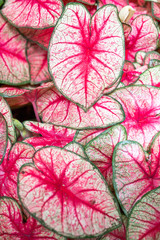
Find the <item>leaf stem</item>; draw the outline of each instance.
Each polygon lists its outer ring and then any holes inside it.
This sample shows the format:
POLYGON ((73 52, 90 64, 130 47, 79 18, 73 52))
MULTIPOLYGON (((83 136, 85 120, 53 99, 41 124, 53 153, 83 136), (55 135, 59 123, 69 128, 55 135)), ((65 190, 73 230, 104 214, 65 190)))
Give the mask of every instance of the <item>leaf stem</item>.
POLYGON ((41 121, 38 114, 37 109, 37 105, 36 107, 35 101, 33 101, 31 102, 33 107, 36 119, 38 122, 42 122, 41 121))

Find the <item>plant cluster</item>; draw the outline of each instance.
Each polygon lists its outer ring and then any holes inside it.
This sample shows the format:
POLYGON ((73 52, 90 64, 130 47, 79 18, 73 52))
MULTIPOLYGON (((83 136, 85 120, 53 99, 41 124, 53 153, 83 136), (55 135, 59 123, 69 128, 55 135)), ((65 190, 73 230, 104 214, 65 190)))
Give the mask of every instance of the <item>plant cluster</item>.
POLYGON ((81 1, 73 0, 0 0, 0 7, 0 240, 7 240, 74 239, 131 240, 160 240, 160 52, 160 32, 159 28, 160 14, 160 0, 85 0, 81 1))

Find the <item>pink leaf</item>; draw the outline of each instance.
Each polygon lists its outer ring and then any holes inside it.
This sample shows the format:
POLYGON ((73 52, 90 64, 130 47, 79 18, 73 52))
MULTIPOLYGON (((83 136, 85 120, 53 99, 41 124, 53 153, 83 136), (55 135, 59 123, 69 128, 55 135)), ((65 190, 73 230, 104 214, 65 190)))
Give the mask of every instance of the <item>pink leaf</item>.
POLYGON ((62 4, 61 0, 50 0, 52 1, 44 0, 35 1, 31 0, 28 1, 24 0, 7 0, 3 6, 2 10, 1 11, 4 16, 14 25, 17 27, 27 27, 39 29, 46 28, 50 27, 55 25, 62 12, 62 4))
POLYGON ((106 180, 111 190, 113 191, 113 186, 112 179, 113 175, 112 168, 112 160, 113 152, 115 147, 118 142, 123 141, 127 139, 127 136, 125 128, 121 125, 115 125, 99 135, 88 143, 85 147, 85 150, 88 157, 90 161, 96 165, 106 180))
POLYGON ((113 164, 113 178, 115 190, 117 196, 121 203, 121 205, 125 213, 128 214, 132 208, 135 203, 147 192, 160 186, 160 163, 159 159, 160 155, 160 132, 154 139, 151 145, 148 153, 146 153, 138 142, 130 141, 125 141, 121 143, 117 144, 117 145, 114 151, 113 164))
POLYGON ((21 166, 25 163, 27 163, 32 162, 32 158, 35 151, 33 147, 26 143, 16 142, 18 143, 14 144, 10 151, 8 158, 9 159, 5 159, 0 166, 1 170, 0 169, 1 174, 0 183, 0 196, 5 196, 12 197, 18 201, 17 190, 17 178, 18 172, 21 166))
POLYGON ((53 28, 41 29, 37 29, 23 28, 19 28, 18 30, 22 35, 28 39, 29 39, 35 42, 39 45, 46 50, 48 49, 48 47, 51 36, 52 33, 54 28, 52 27, 53 28))
POLYGON ((24 221, 24 216, 22 212, 21 213, 21 209, 15 200, 11 198, 5 197, 4 197, 0 199, 0 220, 1 218, 0 225, 0 238, 5 240, 8 239, 30 240, 32 239, 39 240, 44 239, 44 240, 48 239, 55 240, 64 240, 64 238, 52 232, 45 228, 40 224, 33 218, 30 215, 27 220, 24 221))
POLYGON ((81 157, 85 159, 87 158, 87 156, 84 150, 84 149, 81 144, 77 143, 73 141, 64 146, 64 149, 71 152, 75 153, 81 157))
POLYGON ((144 85, 148 85, 158 87, 160 87, 160 79, 159 75, 160 71, 160 65, 156 66, 147 70, 143 73, 141 74, 139 78, 135 83, 135 85, 140 85, 140 84, 144 85))
POLYGON ((4 99, 4 98, 0 96, 0 113, 2 114, 6 121, 8 129, 8 136, 12 142, 15 142, 16 141, 16 137, 15 128, 12 121, 12 114, 10 109, 7 103, 4 99))
POLYGON ((153 15, 156 19, 160 21, 160 3, 156 3, 152 2, 151 7, 152 5, 152 9, 153 15))
POLYGON ((0 114, 0 164, 1 164, 5 156, 7 145, 8 138, 8 134, 6 133, 8 133, 7 124, 5 119, 1 113, 0 114))
POLYGON ((147 149, 152 139, 157 132, 160 131, 160 105, 159 103, 160 89, 154 87, 136 86, 131 86, 133 87, 127 86, 129 87, 122 88, 115 91, 110 95, 113 97, 121 103, 125 113, 126 118, 122 124, 126 129, 127 131, 128 140, 132 140, 136 141, 138 140, 140 144, 145 148, 143 149, 147 149))
POLYGON ((137 203, 132 210, 131 215, 130 213, 127 229, 127 238, 136 240, 143 239, 159 239, 160 233, 160 203, 159 205, 160 199, 160 187, 157 188, 149 192, 142 197, 137 203))
POLYGON ((158 30, 153 20, 150 16, 144 15, 140 15, 134 19, 131 25, 132 29, 132 30, 127 39, 126 40, 126 60, 133 61, 134 61, 135 55, 137 51, 143 51, 147 52, 148 51, 152 51, 156 49, 157 47, 158 34, 158 30))
POLYGON ((29 164, 22 167, 19 173, 19 183, 18 188, 20 199, 24 206, 38 221, 42 221, 42 224, 48 228, 53 230, 65 236, 72 237, 98 236, 119 226, 120 222, 119 215, 116 204, 104 180, 97 169, 88 161, 73 153, 54 147, 45 147, 36 152, 33 159, 35 165, 29 164))
POLYGON ((18 31, 5 20, 4 20, 2 16, 0 14, 0 40, 1 38, 0 45, 0 82, 5 84, 14 85, 20 85, 24 84, 29 83, 29 68, 27 60, 26 61, 25 50, 26 40, 20 35, 18 31))
POLYGON ((39 84, 43 82, 49 81, 51 78, 51 77, 48 71, 47 55, 47 51, 44 50, 37 45, 38 44, 28 42, 27 45, 27 56, 30 67, 30 74, 31 80, 30 84, 32 85, 39 84))
POLYGON ((76 129, 94 128, 98 127, 99 128, 105 128, 109 126, 120 122, 124 120, 124 116, 123 111, 120 106, 118 102, 109 97, 104 96, 94 105, 86 112, 85 112, 79 107, 73 103, 66 99, 54 88, 52 88, 43 94, 38 98, 37 102, 36 102, 39 114, 42 118, 42 122, 49 122, 53 124, 76 129))
POLYGON ((124 38, 122 26, 117 14, 117 9, 112 5, 105 6, 97 11, 91 19, 90 15, 83 5, 74 3, 75 4, 68 4, 62 16, 59 20, 54 30, 54 34, 52 35, 49 47, 49 70, 59 91, 66 97, 86 110, 100 98, 104 89, 109 87, 118 80, 121 74, 124 60, 124 38))
POLYGON ((122 1, 114 0, 100 0, 100 7, 107 4, 112 4, 114 5, 118 8, 118 12, 119 11, 124 7, 127 5, 128 5, 128 0, 120 0, 122 1))

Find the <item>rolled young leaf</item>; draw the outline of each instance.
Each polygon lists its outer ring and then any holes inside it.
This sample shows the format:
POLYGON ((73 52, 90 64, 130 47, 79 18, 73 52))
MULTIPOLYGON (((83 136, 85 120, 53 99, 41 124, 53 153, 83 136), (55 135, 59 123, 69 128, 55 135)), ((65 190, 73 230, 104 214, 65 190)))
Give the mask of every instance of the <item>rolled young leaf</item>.
POLYGON ((49 61, 49 70, 55 84, 59 91, 66 97, 81 107, 86 111, 100 98, 104 89, 112 86, 118 79, 122 73, 124 58, 124 39, 123 28, 118 16, 116 7, 112 5, 107 5, 101 8, 91 17, 88 11, 82 4, 75 3, 73 4, 68 4, 54 29, 50 42, 48 55, 49 61))
POLYGON ((34 164, 26 164, 21 167, 18 179, 18 189, 20 201, 23 205, 30 213, 30 214, 48 228, 58 233, 67 237, 94 237, 99 236, 106 232, 119 227, 121 221, 116 203, 106 184, 106 183, 102 176, 96 167, 76 154, 70 152, 66 150, 54 147, 47 147, 45 148, 41 148, 34 156, 33 160, 34 164))

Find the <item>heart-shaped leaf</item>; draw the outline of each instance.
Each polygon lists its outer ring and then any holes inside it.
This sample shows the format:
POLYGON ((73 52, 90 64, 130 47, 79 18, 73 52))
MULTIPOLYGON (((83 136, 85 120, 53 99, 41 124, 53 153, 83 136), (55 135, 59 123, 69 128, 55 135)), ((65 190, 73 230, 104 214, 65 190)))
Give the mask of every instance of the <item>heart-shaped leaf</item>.
POLYGON ((159 187, 155 189, 151 191, 150 191, 141 198, 133 208, 130 215, 128 220, 127 233, 127 240, 133 239, 135 240, 139 240, 141 239, 146 240, 153 239, 158 240, 160 235, 160 187, 159 187))
POLYGON ((27 27, 39 29, 46 28, 50 27, 55 25, 62 12, 62 4, 61 0, 50 0, 52 1, 44 0, 46 1, 41 0, 37 1, 29 0, 30 1, 22 0, 15 1, 13 0, 6 0, 1 11, 4 16, 14 25, 17 27, 27 27))
POLYGON ((8 139, 8 133, 7 124, 5 119, 1 113, 0 114, 0 164, 1 164, 4 158, 6 151, 8 139))
POLYGON ((49 47, 49 70, 56 86, 61 93, 66 97, 77 104, 85 110, 88 110, 101 96, 104 89, 109 87, 118 80, 121 75, 124 59, 124 39, 123 28, 118 16, 116 7, 112 5, 108 5, 101 8, 94 14, 92 18, 86 9, 82 4, 75 3, 73 4, 68 4, 65 9, 54 30, 49 47))
POLYGON ((43 82, 49 81, 51 78, 51 77, 48 71, 47 55, 47 51, 46 51, 37 45, 38 44, 28 42, 27 45, 27 58, 29 63, 30 69, 30 78, 31 76, 30 84, 32 85, 39 84, 43 82))
MULTIPOLYGON (((26 59, 25 52, 26 41, 14 27, 12 26, 0 15, 0 40, 1 38, 0 45, 0 83, 2 83, 12 85, 20 85, 25 84, 30 82, 29 75, 29 67, 28 63, 26 59)), ((14 12, 12 8, 12 12, 15 13, 15 10, 14 12)))
POLYGON ((146 70, 145 72, 141 74, 139 78, 134 84, 136 85, 140 85, 140 84, 144 85, 148 85, 158 87, 160 87, 160 74, 159 76, 160 70, 160 65, 159 65, 157 66, 156 66, 152 68, 146 70))
POLYGON ((99 135, 88 143, 85 147, 85 150, 90 161, 96 165, 103 175, 111 189, 113 189, 112 177, 112 158, 113 152, 115 147, 118 142, 123 141, 127 139, 126 132, 125 128, 121 125, 115 125, 99 135))
POLYGON ((159 102, 160 90, 159 88, 153 87, 147 86, 149 87, 141 86, 129 86, 127 87, 118 89, 111 94, 111 96, 121 103, 125 113, 126 118, 125 119, 122 124, 126 129, 127 131, 128 140, 130 140, 139 141, 139 142, 144 148, 146 150, 151 142, 152 139, 157 132, 160 131, 160 106, 159 102))
POLYGON ((2 197, 4 198, 0 198, 0 220, 1 218, 0 225, 0 238, 6 240, 13 240, 11 239, 17 240, 32 239, 39 240, 44 239, 44 240, 48 239, 53 240, 65 240, 65 238, 58 235, 52 232, 45 228, 41 225, 33 218, 30 215, 27 220, 24 221, 24 216, 22 212, 20 207, 14 199, 6 197, 2 197))
POLYGON ((87 157, 86 153, 85 153, 84 149, 81 144, 77 143, 73 141, 64 146, 64 149, 68 151, 73 152, 82 157, 86 159, 87 157))
POLYGON ((135 55, 137 51, 145 51, 143 52, 151 51, 155 50, 157 47, 157 43, 159 32, 158 34, 158 29, 154 21, 150 16, 144 15, 140 15, 134 19, 131 25, 132 29, 131 33, 128 36, 126 40, 126 60, 133 61, 134 61, 135 55))
POLYGON ((6 121, 8 129, 8 137, 12 140, 10 141, 14 142, 16 141, 16 137, 15 128, 13 124, 12 118, 12 114, 10 109, 7 103, 4 99, 4 98, 0 96, 0 113, 2 114, 6 121))
POLYGON ((33 158, 34 164, 25 164, 20 170, 18 180, 18 190, 20 199, 24 207, 39 221, 46 227, 55 231, 58 233, 68 237, 96 237, 119 226, 121 220, 120 219, 117 207, 112 195, 110 192, 106 183, 96 167, 89 162, 77 155, 68 151, 54 147, 46 147, 37 151, 33 158))
POLYGON ((95 128, 105 128, 112 125, 120 122, 124 120, 124 114, 120 104, 115 100, 109 97, 104 96, 86 112, 85 112, 79 107, 65 98, 54 88, 52 88, 43 94, 39 97, 36 103, 38 110, 39 115, 42 117, 42 122, 49 122, 61 126, 68 127, 76 129, 95 128))
POLYGON ((117 196, 121 203, 123 209, 126 214, 128 214, 132 208, 135 203, 146 193, 151 190, 159 186, 160 186, 160 144, 160 133, 158 133, 154 139, 152 143, 148 154, 145 152, 140 144, 136 142, 132 141, 125 141, 118 144, 115 148, 113 158, 113 176, 114 185, 117 196))
POLYGON ((32 162, 32 158, 35 151, 33 147, 30 145, 26 143, 16 142, 18 143, 14 144, 10 151, 8 158, 9 159, 5 159, 0 166, 1 177, 0 180, 0 196, 7 196, 12 197, 17 200, 18 200, 17 191, 17 178, 18 172, 21 166, 25 163, 27 163, 32 162))
POLYGON ((143 61, 145 61, 143 63, 144 65, 148 65, 151 60, 155 59, 160 60, 160 54, 157 52, 155 51, 151 51, 146 53, 143 61))
POLYGON ((152 11, 153 15, 156 19, 160 21, 160 3, 152 2, 151 7, 152 5, 152 11))

